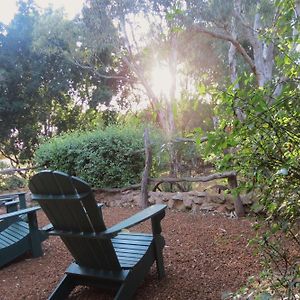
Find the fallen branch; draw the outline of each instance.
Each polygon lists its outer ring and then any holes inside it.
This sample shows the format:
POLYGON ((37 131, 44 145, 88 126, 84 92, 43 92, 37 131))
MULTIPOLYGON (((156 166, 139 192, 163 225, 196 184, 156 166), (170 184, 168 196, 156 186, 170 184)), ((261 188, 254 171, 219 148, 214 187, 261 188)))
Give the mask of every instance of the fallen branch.
POLYGON ((19 172, 27 171, 39 168, 42 166, 33 166, 35 167, 20 168, 6 169, 0 170, 0 174, 11 174, 19 172))
POLYGON ((129 190, 134 190, 139 189, 141 188, 141 184, 139 182, 138 184, 134 184, 126 187, 120 188, 94 188, 93 191, 96 192, 101 192, 114 193, 123 192, 129 190))
POLYGON ((205 182, 218 179, 227 178, 234 176, 236 176, 236 172, 234 171, 226 171, 228 172, 221 173, 217 173, 205 176, 193 177, 171 178, 173 177, 157 178, 149 178, 149 181, 156 183, 160 182, 161 183, 166 183, 185 182, 205 182))

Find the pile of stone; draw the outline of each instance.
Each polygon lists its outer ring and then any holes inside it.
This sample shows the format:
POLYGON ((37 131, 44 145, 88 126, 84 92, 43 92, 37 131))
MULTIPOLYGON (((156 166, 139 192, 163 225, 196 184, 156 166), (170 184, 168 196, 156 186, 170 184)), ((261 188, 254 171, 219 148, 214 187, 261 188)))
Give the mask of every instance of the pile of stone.
MULTIPOLYGON (((221 213, 230 213, 234 211, 234 200, 232 195, 224 187, 217 185, 208 188, 204 191, 176 192, 178 193, 164 192, 149 192, 149 204, 159 204, 164 203, 171 209, 182 211, 190 211, 196 213, 202 211, 217 211, 221 213)), ((131 207, 138 206, 141 198, 140 191, 123 191, 125 192, 116 193, 106 192, 96 193, 96 199, 100 202, 105 203, 106 206, 111 206, 131 207)), ((254 203, 253 194, 241 195, 243 204, 247 207, 249 207, 254 203)))

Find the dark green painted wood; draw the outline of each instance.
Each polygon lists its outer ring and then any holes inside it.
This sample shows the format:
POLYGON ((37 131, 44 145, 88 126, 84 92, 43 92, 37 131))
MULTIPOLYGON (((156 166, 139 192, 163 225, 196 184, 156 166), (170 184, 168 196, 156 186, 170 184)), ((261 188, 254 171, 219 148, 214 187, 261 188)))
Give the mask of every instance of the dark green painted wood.
POLYGON ((3 220, 16 217, 17 216, 28 214, 29 214, 36 211, 40 209, 40 207, 36 206, 37 207, 33 207, 22 210, 17 211, 5 214, 0 215, 0 221, 3 220))
POLYGON ((1 194, 0 197, 0 203, 3 199, 7 198, 11 198, 12 200, 18 198, 20 205, 20 209, 25 209, 27 207, 26 204, 26 192, 16 192, 18 193, 5 194, 1 194))
POLYGON ((40 207, 35 207, 11 212, 6 214, 0 215, 0 268, 1 268, 18 257, 29 251, 33 257, 37 257, 42 255, 42 249, 41 244, 42 240, 40 232, 38 228, 36 213, 36 211, 40 209, 40 207), (28 222, 25 222, 21 217, 25 215, 27 216, 28 222))
MULTIPOLYGON (((160 222, 164 215, 166 205, 154 205, 107 229, 103 221, 101 208, 96 202, 92 191, 88 184, 78 178, 69 176, 61 172, 43 171, 32 177, 29 184, 33 199, 37 200, 52 224, 47 228, 49 235, 59 235, 73 256, 75 260, 68 268, 63 279, 48 299, 65 299, 76 285, 87 285, 114 288, 118 290, 115 299, 120 300, 132 299, 137 287, 143 280, 155 260, 160 260, 156 263, 160 268, 163 263, 161 259, 164 242, 161 232, 160 222), (153 234, 124 232, 123 229, 131 227, 151 218, 153 234)), ((157 271, 162 275, 161 269, 157 271)))
POLYGON ((15 211, 17 211, 18 210, 19 200, 14 200, 6 202, 4 204, 6 208, 6 212, 9 213, 15 211))

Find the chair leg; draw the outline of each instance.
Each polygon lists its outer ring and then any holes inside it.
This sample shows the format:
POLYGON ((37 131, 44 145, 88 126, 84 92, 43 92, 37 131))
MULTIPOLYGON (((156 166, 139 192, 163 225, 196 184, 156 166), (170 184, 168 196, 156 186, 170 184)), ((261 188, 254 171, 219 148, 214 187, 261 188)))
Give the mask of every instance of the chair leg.
POLYGON ((132 300, 137 288, 142 282, 144 278, 146 272, 143 270, 139 272, 139 270, 136 271, 131 273, 130 273, 126 279, 121 285, 115 297, 114 296, 114 300, 132 300))
POLYGON ((133 299, 134 293, 136 292, 137 286, 132 286, 134 285, 127 283, 129 282, 124 282, 121 286, 116 295, 114 298, 114 300, 129 300, 133 299))
POLYGON ((69 275, 65 274, 63 278, 59 284, 52 293, 48 299, 49 300, 60 300, 67 299, 68 295, 69 295, 76 285, 76 283, 73 278, 69 275))
POLYGON ((154 239, 154 246, 156 265, 159 279, 162 279, 164 276, 165 278, 165 273, 163 257, 162 250, 165 244, 164 239, 161 235, 157 235, 154 239))
POLYGON ((38 257, 43 255, 43 253, 41 243, 40 233, 38 228, 36 212, 34 212, 28 214, 29 231, 31 246, 32 257, 38 257))

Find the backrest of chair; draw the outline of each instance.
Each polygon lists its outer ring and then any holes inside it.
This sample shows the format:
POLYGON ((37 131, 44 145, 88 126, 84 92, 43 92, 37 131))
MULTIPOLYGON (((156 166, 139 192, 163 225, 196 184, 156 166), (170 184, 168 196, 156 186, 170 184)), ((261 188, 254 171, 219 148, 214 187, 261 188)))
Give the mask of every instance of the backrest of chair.
MULTIPOLYGON (((55 230, 89 233, 100 233, 106 229, 104 222, 98 208, 92 191, 88 184, 77 177, 73 177, 61 172, 53 171, 41 171, 32 177, 29 184, 29 187, 32 193, 32 199, 37 201, 45 213, 52 224, 55 230)), ((111 270, 118 270, 121 268, 113 247, 111 241, 102 239, 100 240, 72 237, 61 236, 63 241, 79 265, 93 268, 111 270)))

